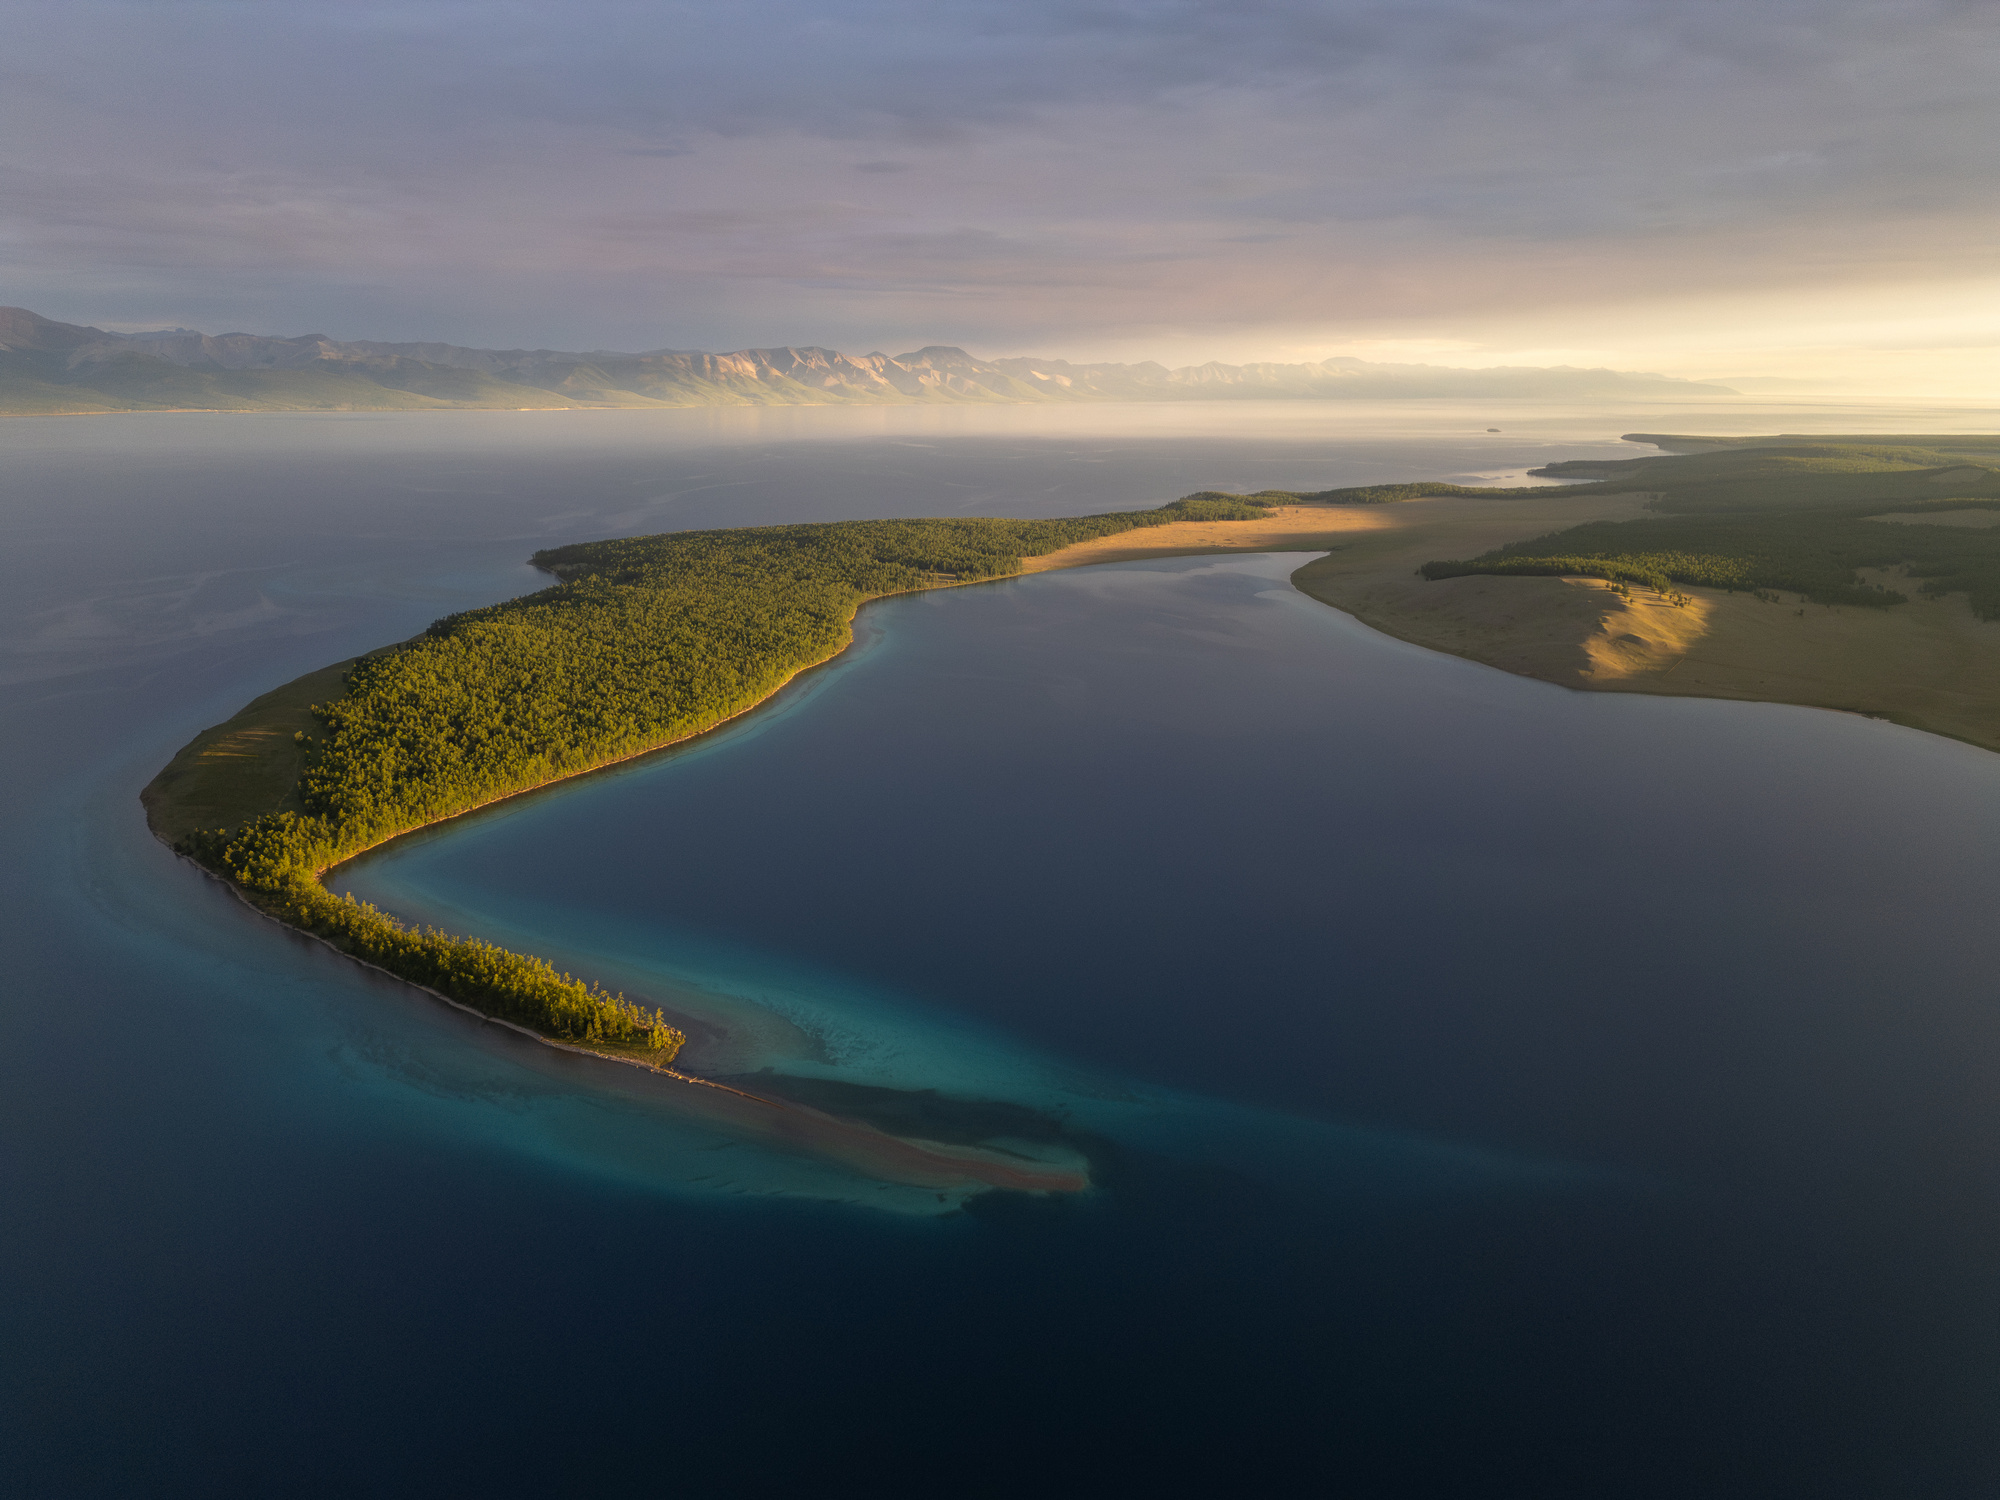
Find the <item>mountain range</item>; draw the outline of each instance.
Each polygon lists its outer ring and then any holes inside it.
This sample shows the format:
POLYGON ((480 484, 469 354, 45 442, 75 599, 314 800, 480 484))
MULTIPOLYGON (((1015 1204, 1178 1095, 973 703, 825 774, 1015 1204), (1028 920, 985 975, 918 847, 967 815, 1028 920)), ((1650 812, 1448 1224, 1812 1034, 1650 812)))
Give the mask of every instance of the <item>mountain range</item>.
POLYGON ((474 349, 439 343, 394 343, 171 330, 123 334, 50 320, 23 308, 0 308, 0 413, 22 415, 154 410, 238 411, 611 408, 667 408, 697 406, 1455 397, 1471 398, 1640 399, 1736 394, 1729 386, 1606 369, 1519 367, 1471 369, 1339 359, 1295 364, 1164 366, 1155 362, 1074 364, 1061 359, 976 359, 955 346, 930 346, 905 354, 850 355, 819 347, 782 347, 718 353, 664 349, 641 353, 474 349))

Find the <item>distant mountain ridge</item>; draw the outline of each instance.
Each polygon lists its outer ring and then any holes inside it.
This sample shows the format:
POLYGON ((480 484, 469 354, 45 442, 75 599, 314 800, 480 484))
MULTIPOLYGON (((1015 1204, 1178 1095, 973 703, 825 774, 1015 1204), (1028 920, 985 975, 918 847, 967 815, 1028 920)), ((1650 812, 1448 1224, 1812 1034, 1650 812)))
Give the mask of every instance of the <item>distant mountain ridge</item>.
POLYGON ((1655 375, 1569 367, 1466 369, 1334 359, 1312 363, 1205 364, 1171 369, 1155 362, 1075 364, 1061 359, 976 359, 957 347, 933 345, 901 355, 851 355, 818 347, 787 347, 715 353, 666 349, 644 352, 471 349, 442 343, 395 343, 170 330, 125 334, 49 320, 25 309, 0 307, 0 412, 18 414, 153 410, 337 410, 649 408, 731 405, 982 403, 1421 397, 1594 399, 1737 394, 1728 387, 1655 375))

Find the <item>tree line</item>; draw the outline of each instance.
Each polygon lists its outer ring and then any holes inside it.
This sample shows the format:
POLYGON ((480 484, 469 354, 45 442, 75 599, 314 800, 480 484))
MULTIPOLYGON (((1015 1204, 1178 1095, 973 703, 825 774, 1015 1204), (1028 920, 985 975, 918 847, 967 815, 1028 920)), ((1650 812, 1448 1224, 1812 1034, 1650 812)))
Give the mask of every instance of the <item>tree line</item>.
MULTIPOLYGON (((2000 619, 2000 529, 1881 523, 1852 512, 1857 509, 1881 511, 1885 504, 1881 501, 1823 512, 1795 509, 1758 514, 1694 514, 1586 524, 1500 548, 1472 559, 1426 562, 1419 571, 1429 580, 1474 574, 1573 574, 1627 580, 1662 589, 1669 583, 1728 589, 1788 591, 1820 604, 1883 607, 1908 602, 1906 593, 1861 582, 1859 568, 1900 568, 1930 596, 1963 591, 1979 619, 2000 619)), ((1974 507, 2000 510, 2000 499, 1971 498, 1896 503, 1896 509, 1921 513, 1974 507)))

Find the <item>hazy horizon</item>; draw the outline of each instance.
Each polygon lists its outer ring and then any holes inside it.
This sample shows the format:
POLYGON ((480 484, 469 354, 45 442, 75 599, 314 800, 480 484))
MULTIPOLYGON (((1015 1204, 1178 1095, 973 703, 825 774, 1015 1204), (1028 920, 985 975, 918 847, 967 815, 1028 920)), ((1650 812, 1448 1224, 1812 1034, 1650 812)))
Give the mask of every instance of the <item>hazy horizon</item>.
POLYGON ((1955 0, 1700 8, 1659 0, 1220 5, 1203 0, 916 7, 903 0, 764 0, 725 9, 587 1, 560 11, 444 3, 242 6, 29 0, 13 9, 0 142, 0 300, 117 332, 177 326, 533 349, 909 348, 950 343, 989 357, 1296 363, 1337 356, 1466 367, 1575 365, 1866 394, 1982 398, 2000 394, 2000 311, 1986 167, 2000 14, 1955 0))
MULTIPOLYGON (((996 353, 941 341, 913 348, 890 350, 878 340, 866 347, 833 348, 794 341, 770 345, 719 345, 708 348, 611 349, 606 347, 566 349, 541 348, 525 352, 575 354, 614 354, 638 356, 697 353, 714 355, 787 349, 819 348, 850 356, 907 359, 933 349, 952 350, 982 360, 1005 358, 1046 358, 1052 363, 1090 363, 1045 351, 1027 355, 996 353)), ((128 338, 142 338, 152 335, 198 335, 211 338, 298 339, 330 336, 320 329, 292 331, 250 328, 197 328, 180 325, 153 326, 84 319, 73 324, 128 338)), ((1457 362, 1446 360, 1381 360, 1362 363, 1434 366, 1451 369, 1501 369, 1522 367, 1504 362, 1457 362)), ((398 345, 413 345, 428 341, 384 337, 378 340, 356 341, 398 345)), ((518 352, 521 346, 489 351, 483 346, 458 346, 485 352, 518 352)), ((1214 360, 1190 360, 1181 368, 1229 362, 1214 360)), ((1135 354, 1126 363, 1142 363, 1148 357, 1135 354)), ((1329 361, 1358 356, 1326 356, 1329 361)), ((1319 361, 1282 361, 1288 365, 1319 361)), ((37 309, 19 309, 39 316, 37 309)), ((1246 361, 1242 363, 1274 363, 1270 361, 1246 361)))

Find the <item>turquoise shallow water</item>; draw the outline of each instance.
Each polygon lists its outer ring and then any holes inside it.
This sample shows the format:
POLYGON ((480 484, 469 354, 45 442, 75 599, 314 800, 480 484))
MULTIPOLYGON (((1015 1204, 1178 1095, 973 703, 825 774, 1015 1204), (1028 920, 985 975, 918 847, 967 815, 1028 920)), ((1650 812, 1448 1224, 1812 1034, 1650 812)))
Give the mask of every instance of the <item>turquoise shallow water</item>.
MULTIPOLYGON (((972 473, 986 509, 1059 514, 1129 458, 1128 504, 1221 482, 1361 482, 1607 451, 1568 413, 1483 462, 1484 421, 1378 413, 1378 429, 1287 430, 1232 411, 1241 431, 1131 434, 733 427, 374 423, 9 426, 0 737, 10 771, 0 923, 11 967, 0 1018, 0 1480, 23 1494, 886 1490, 1203 1493, 1301 1487, 1364 1495, 1982 1495, 1999 1475, 1989 1416, 2000 1385, 1995 969, 2000 759, 1881 724, 1798 709, 1573 695, 1388 641, 1287 589, 1288 558, 1121 566, 885 603, 867 613, 862 650, 706 745, 521 800, 359 864, 349 883, 394 908, 507 937, 734 1025, 726 1067, 920 1092, 914 1117, 1090 1163, 1082 1197, 930 1196, 741 1139, 368 975, 256 919, 146 839, 133 794, 181 741, 272 683, 534 582, 518 559, 551 538, 748 518, 934 511, 940 476, 972 473)), ((1600 418, 1594 431, 1700 426, 1680 413, 1600 418)))

